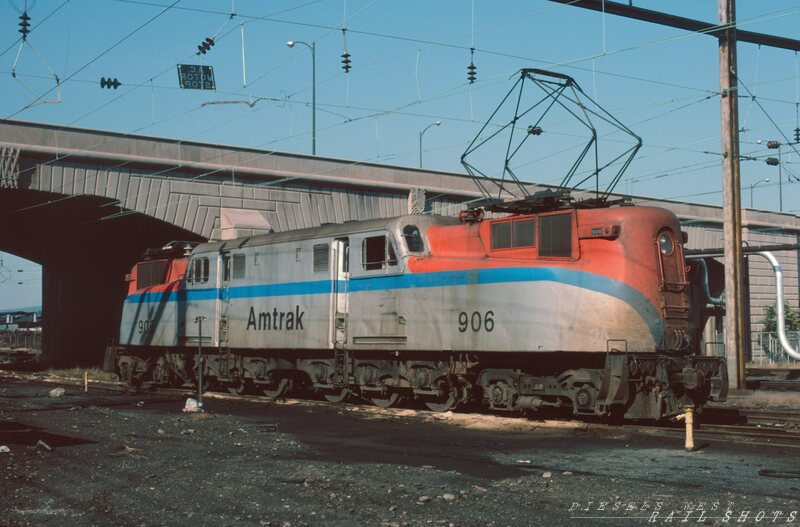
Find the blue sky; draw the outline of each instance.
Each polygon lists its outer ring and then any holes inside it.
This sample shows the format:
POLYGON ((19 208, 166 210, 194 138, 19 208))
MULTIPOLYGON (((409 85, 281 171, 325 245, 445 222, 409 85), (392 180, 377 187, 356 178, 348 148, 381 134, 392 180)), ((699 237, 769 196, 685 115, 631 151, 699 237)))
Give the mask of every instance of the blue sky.
MULTIPOLYGON (((512 75, 523 67, 545 68, 572 75, 586 92, 644 139, 644 146, 617 189, 640 195, 716 204, 721 200, 718 52, 716 38, 604 15, 542 0, 474 1, 304 0, 291 1, 219 0, 27 0, 33 29, 16 65, 17 81, 11 75, 18 49, 17 31, 24 0, 5 0, 0 3, 0 114, 7 118, 310 154, 311 56, 304 46, 286 47, 287 39, 317 43, 317 154, 324 156, 411 166, 418 164, 419 131, 439 119, 443 124, 425 132, 424 163, 427 168, 463 172, 458 159, 513 82, 512 75), (181 62, 214 66, 217 92, 180 90, 175 65, 181 62), (63 80, 59 102, 27 107, 33 100, 56 98, 51 69, 63 80), (343 24, 353 69, 345 75, 340 62, 344 49, 343 24), (196 56, 197 44, 212 35, 217 43, 206 56, 196 56), (471 47, 475 47, 476 84, 466 82, 471 47), (117 91, 99 88, 100 77, 118 78, 122 85, 117 91), (204 103, 255 99, 256 105, 204 103), (246 67, 242 67, 242 23, 246 67), (243 88, 243 68, 249 84, 243 88)), ((777 168, 764 164, 768 151, 758 140, 793 138, 798 97, 798 58, 793 52, 740 43, 739 74, 747 98, 740 99, 741 152, 757 159, 742 162, 743 205, 749 205, 749 185, 768 177, 754 192, 755 208, 778 210, 777 168)), ((741 28, 800 39, 800 5, 791 0, 738 0, 741 28)), ((566 125, 555 128, 542 150, 528 155, 517 174, 528 181, 557 182, 581 143, 566 125)), ((0 282, 0 308, 40 303, 36 266, 3 253, 6 267, 29 269, 29 280, 0 282)), ((715 23, 717 8, 715 0, 635 0, 634 5, 715 23)), ((784 211, 800 208, 800 184, 784 184, 784 211)), ((480 156, 481 166, 491 173, 501 169, 500 145, 480 156)), ((786 170, 800 174, 800 161, 789 146, 781 152, 786 170)))

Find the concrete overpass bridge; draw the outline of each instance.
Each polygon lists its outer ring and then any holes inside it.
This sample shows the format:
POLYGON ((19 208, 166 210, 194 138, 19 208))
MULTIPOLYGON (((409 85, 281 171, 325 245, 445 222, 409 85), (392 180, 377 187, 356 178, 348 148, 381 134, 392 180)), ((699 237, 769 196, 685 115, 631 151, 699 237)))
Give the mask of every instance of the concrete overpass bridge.
POLYGON ((310 227, 324 223, 392 216, 423 210, 453 214, 460 209, 458 203, 479 196, 474 185, 467 176, 252 149, 171 140, 12 121, 0 120, 0 245, 0 249, 43 265, 44 358, 53 365, 97 363, 107 342, 114 336, 125 291, 124 275, 145 250, 175 240, 225 239, 245 235, 310 227))
MULTIPOLYGON (((108 341, 117 333, 121 301, 125 294, 124 275, 145 250, 175 240, 229 239, 239 236, 315 226, 324 223, 394 216, 412 212, 457 213, 463 202, 480 196, 472 180, 464 175, 220 145, 198 143, 5 120, 0 121, 0 249, 43 265, 44 357, 51 365, 98 364, 108 341)), ((668 208, 677 214, 690 234, 690 248, 721 247, 721 207, 635 198, 634 202, 668 208)), ((745 239, 752 244, 797 243, 800 221, 796 215, 744 210, 745 239)), ((763 308, 773 302, 771 271, 763 262, 752 263, 753 320, 759 320, 763 308)), ((786 275, 787 299, 796 307, 800 293, 798 278, 798 254, 785 253, 780 257, 786 275)))

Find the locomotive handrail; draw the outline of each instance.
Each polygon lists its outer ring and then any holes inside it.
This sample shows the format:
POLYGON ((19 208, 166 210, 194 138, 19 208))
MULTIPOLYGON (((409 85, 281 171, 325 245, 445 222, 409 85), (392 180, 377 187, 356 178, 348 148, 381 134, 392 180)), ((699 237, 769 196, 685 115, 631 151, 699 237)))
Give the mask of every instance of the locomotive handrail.
POLYGON ((704 258, 700 258, 698 261, 703 274, 703 278, 702 281, 704 292, 706 296, 706 301, 711 304, 717 306, 724 305, 724 300, 722 296, 716 297, 712 296, 710 289, 708 271, 706 262, 704 258))
POLYGON ((783 283, 783 274, 782 269, 777 259, 771 252, 765 251, 761 251, 755 254, 757 254, 767 259, 772 266, 775 274, 776 284, 776 314, 779 339, 784 350, 789 356, 795 359, 800 359, 800 352, 792 347, 786 334, 784 306, 783 283))
MULTIPOLYGON (((778 244, 774 245, 752 246, 742 247, 742 252, 745 254, 759 253, 765 251, 793 251, 800 250, 800 244, 778 244)), ((688 249, 684 251, 685 259, 697 259, 707 257, 720 257, 724 255, 724 248, 712 248, 710 249, 688 249)))

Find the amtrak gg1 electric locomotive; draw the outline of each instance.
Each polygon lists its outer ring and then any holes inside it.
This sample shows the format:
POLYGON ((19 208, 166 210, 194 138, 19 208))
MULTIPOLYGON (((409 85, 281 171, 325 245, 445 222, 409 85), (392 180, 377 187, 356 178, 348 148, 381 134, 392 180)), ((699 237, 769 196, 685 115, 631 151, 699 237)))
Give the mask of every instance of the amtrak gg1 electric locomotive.
POLYGON ((290 390, 312 389, 337 402, 353 393, 384 407, 406 398, 420 399, 433 410, 447 410, 460 403, 479 402, 496 411, 565 407, 577 414, 656 418, 678 412, 686 404, 701 405, 710 398, 724 398, 728 384, 723 360, 699 356, 702 315, 694 306, 683 253, 684 240, 676 217, 665 209, 641 207, 609 207, 586 210, 573 208, 487 220, 420 215, 348 223, 197 245, 172 244, 133 267, 121 327, 118 367, 123 379, 175 385, 194 382, 201 366, 204 379, 238 392, 251 387, 277 398, 290 390), (199 363, 195 352, 201 341, 204 355, 199 363))
POLYGON ((353 222, 197 245, 171 244, 134 266, 123 311, 117 365, 122 379, 167 384, 191 383, 200 378, 238 392, 251 388, 276 398, 290 391, 313 390, 336 402, 355 395, 385 407, 405 398, 420 400, 432 410, 447 410, 461 403, 478 403, 494 410, 536 410, 545 407, 570 409, 574 414, 656 419, 679 412, 686 406, 726 397, 727 377, 724 359, 703 356, 700 334, 708 315, 699 269, 683 260, 685 237, 675 216, 665 209, 626 206, 610 194, 642 144, 641 139, 588 97, 570 76, 536 69, 522 69, 517 81, 462 156, 462 163, 485 197, 483 207, 464 210, 459 218, 421 215, 353 222), (557 134, 543 124, 546 113, 562 108, 587 135, 587 144, 568 168, 559 190, 529 194, 528 185, 517 180, 514 159, 524 144, 553 147, 565 131, 563 118, 556 121, 557 134), (508 136, 501 178, 490 178, 467 159, 470 155, 504 133, 508 136), (618 147, 623 133, 633 142, 601 164, 597 142, 611 136, 618 147), (569 194, 594 177, 594 197, 577 202, 569 194), (542 98, 527 105, 525 83, 539 87, 542 98), (605 191, 600 193, 599 176, 605 170, 616 171, 605 191), (514 112, 504 124, 499 120, 504 108, 514 112), (595 128, 603 123, 615 129, 606 135, 595 128), (484 220, 483 210, 503 216, 484 220), (584 178, 570 188, 572 177, 584 178), (591 157, 594 167, 581 165, 591 157))

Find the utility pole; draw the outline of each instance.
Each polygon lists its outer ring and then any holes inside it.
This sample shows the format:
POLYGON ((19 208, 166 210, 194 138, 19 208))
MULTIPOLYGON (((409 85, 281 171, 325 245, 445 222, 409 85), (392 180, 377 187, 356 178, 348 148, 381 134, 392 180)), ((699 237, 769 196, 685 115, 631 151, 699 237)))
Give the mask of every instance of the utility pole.
POLYGON ((725 30, 719 36, 719 49, 722 155, 723 223, 725 279, 725 347, 728 366, 730 387, 735 390, 744 386, 744 344, 743 337, 744 325, 742 305, 743 302, 741 200, 738 123, 737 57, 737 39, 735 21, 735 0, 718 0, 719 26, 725 30))
POLYGON ((736 51, 737 41, 741 41, 800 52, 800 40, 737 29, 735 25, 735 0, 718 0, 719 25, 672 15, 610 0, 549 0, 553 2, 603 13, 664 25, 714 37, 719 39, 721 105, 723 201, 723 230, 725 242, 725 281, 726 303, 725 343, 731 389, 737 389, 743 386, 744 380, 745 325, 742 308, 743 296, 741 212, 741 198, 738 139, 738 103, 736 51))

